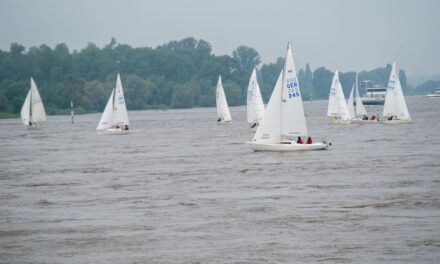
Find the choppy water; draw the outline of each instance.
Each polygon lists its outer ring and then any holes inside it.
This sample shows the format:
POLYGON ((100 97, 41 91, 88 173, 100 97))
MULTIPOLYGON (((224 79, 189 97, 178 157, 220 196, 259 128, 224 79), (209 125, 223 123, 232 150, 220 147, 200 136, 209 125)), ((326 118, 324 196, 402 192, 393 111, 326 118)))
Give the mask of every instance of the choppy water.
POLYGON ((0 263, 348 263, 440 263, 440 100, 408 96, 408 107, 416 123, 396 126, 369 125, 331 126, 325 116, 326 101, 305 102, 309 131, 317 139, 325 138, 334 144, 329 150, 291 153, 254 153, 243 143, 253 137, 246 126, 244 107, 231 108, 233 123, 227 126, 216 126, 215 109, 203 109, 129 112, 132 125, 138 132, 124 136, 97 136, 95 128, 100 116, 96 114, 77 116, 75 125, 70 125, 68 116, 50 116, 40 131, 24 129, 18 120, 0 120, 0 263))

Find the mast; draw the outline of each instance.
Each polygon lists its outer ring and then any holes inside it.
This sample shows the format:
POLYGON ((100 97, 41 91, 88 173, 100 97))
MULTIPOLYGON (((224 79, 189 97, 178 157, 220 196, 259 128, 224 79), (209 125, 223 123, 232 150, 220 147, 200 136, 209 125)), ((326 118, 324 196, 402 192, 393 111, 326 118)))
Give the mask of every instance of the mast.
POLYGON ((70 102, 71 116, 71 124, 74 124, 74 114, 73 105, 73 101, 70 102))

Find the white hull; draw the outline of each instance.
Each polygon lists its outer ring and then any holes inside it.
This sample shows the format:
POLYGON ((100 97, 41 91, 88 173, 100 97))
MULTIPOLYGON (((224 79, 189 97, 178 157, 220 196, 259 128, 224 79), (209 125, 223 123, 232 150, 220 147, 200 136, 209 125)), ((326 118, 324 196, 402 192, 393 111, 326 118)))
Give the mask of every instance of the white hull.
POLYGON ((226 120, 228 121, 222 120, 216 123, 219 125, 229 124, 233 121, 231 120, 226 120))
POLYGON ((354 118, 356 119, 352 119, 351 122, 353 124, 374 124, 378 123, 378 120, 377 119, 373 120, 365 120, 358 118, 354 118))
POLYGON ((112 128, 108 128, 110 129, 102 130, 97 130, 97 134, 102 135, 118 135, 129 134, 130 132, 130 130, 118 129, 112 128))
POLYGON ((423 97, 432 98, 440 98, 440 94, 428 94, 423 97))
POLYGON ((334 119, 333 119, 331 121, 332 124, 337 125, 347 125, 351 123, 351 120, 334 119))
POLYGON ((316 150, 320 150, 327 149, 329 144, 325 143, 302 144, 290 143, 292 144, 270 143, 269 143, 247 142, 248 145, 255 151, 264 151, 285 152, 297 151, 316 150))
POLYGON ((395 119, 391 120, 382 120, 383 124, 389 125, 402 124, 409 124, 413 123, 412 119, 395 119))
MULTIPOLYGON (((382 95, 381 97, 361 97, 362 103, 365 105, 384 105, 385 99, 382 95)), ((356 105, 356 102, 354 102, 354 105, 356 105)))
POLYGON ((37 130, 41 129, 41 124, 37 123, 38 124, 27 125, 27 128, 31 130, 37 130))

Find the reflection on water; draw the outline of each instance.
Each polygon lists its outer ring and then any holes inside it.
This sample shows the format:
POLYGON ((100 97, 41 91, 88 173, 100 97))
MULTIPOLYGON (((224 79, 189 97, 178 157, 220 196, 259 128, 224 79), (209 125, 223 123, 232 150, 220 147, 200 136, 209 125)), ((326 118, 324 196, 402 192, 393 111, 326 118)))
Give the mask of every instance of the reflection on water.
MULTIPOLYGON (((99 136, 94 132, 100 114, 76 116, 76 124, 70 125, 68 116, 51 116, 41 129, 32 131, 23 128, 19 120, 0 120, 0 141, 2 145, 0 156, 0 263, 296 263, 402 263, 438 263, 440 255, 440 146, 438 134, 440 130, 440 100, 408 96, 408 106, 415 124, 398 126, 368 125, 333 126, 325 116, 326 101, 305 102, 309 131, 316 140, 325 139, 334 143, 328 151, 285 153, 254 153, 243 143, 252 138, 245 121, 245 107, 230 108, 234 123, 218 127, 214 108, 164 111, 137 111, 128 113, 135 133, 123 136, 99 136)), ((380 114, 382 108, 375 106, 368 109, 380 114)))

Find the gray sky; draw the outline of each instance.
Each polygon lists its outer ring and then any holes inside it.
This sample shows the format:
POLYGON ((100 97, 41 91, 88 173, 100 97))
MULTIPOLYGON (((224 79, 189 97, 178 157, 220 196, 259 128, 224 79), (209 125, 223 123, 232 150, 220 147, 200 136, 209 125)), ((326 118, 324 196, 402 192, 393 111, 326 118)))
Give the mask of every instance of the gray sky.
POLYGON ((142 1, 128 0, 123 1, 109 0, 73 0, 69 1, 57 0, 0 0, 0 49, 9 50, 10 43, 17 42, 28 48, 36 45, 47 44, 52 47, 61 42, 66 43, 71 50, 84 48, 90 41, 101 47, 110 42, 111 37, 115 37, 119 43, 129 44, 134 47, 155 47, 172 40, 178 40, 190 36, 208 41, 212 46, 215 54, 229 54, 241 44, 255 48, 260 54, 264 63, 273 62, 280 56, 284 56, 286 42, 292 43, 297 68, 301 68, 309 61, 313 70, 322 65, 332 70, 369 70, 396 61, 399 68, 407 70, 407 75, 440 74, 440 0, 274 0, 270 1, 260 0, 146 0, 142 1))

